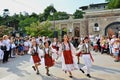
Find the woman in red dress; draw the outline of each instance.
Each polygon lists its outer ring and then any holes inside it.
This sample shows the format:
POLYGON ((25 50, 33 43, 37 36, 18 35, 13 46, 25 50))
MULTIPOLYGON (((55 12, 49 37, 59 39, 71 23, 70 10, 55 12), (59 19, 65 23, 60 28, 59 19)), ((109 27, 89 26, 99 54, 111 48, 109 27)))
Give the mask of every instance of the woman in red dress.
POLYGON ((39 74, 39 72, 38 65, 39 67, 41 60, 42 55, 43 57, 43 51, 40 49, 35 40, 32 40, 32 46, 29 50, 29 52, 31 55, 31 56, 30 62, 35 65, 31 67, 36 71, 38 72, 35 74, 39 74))
POLYGON ((52 44, 51 43, 52 48, 56 50, 57 52, 59 49, 58 45, 59 47, 59 43, 57 39, 58 38, 54 38, 54 40, 52 44))
POLYGON ((56 54, 53 55, 53 57, 56 61, 58 59, 59 55, 58 54, 60 43, 59 43, 57 38, 54 38, 54 40, 51 44, 50 46, 57 51, 56 54))
MULTIPOLYGON (((52 54, 56 51, 52 50, 52 47, 51 49, 50 45, 47 40, 44 44, 45 46, 44 51, 44 55, 45 65, 46 71, 46 75, 50 76, 49 71, 49 67, 52 67, 54 65, 54 61, 52 57, 52 54)), ((56 53, 55 52, 55 54, 56 54, 56 53)))
POLYGON ((76 61, 75 60, 75 53, 76 51, 73 45, 71 45, 73 44, 69 42, 69 39, 67 35, 64 35, 64 39, 62 40, 64 40, 61 45, 59 51, 59 55, 61 55, 62 60, 61 58, 62 62, 62 68, 64 72, 65 70, 65 73, 68 72, 70 76, 68 77, 72 78, 72 74, 71 71, 74 70, 78 69, 78 66, 76 61))

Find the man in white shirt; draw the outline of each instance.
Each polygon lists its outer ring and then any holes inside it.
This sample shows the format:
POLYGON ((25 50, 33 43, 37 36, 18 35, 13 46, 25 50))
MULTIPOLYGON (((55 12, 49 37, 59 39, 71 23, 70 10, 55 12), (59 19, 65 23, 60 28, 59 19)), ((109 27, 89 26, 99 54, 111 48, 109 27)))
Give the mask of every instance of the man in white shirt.
POLYGON ((8 60, 10 53, 10 41, 7 35, 4 35, 3 38, 3 43, 6 47, 6 50, 4 51, 3 62, 3 63, 8 62, 8 60))

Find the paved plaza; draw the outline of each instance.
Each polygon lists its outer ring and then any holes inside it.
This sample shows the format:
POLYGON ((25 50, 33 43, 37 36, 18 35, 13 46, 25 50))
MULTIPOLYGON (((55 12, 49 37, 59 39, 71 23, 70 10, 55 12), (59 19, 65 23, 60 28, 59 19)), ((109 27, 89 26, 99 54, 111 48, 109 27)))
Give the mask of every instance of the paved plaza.
MULTIPOLYGON (((8 63, 2 64, 0 61, 0 80, 119 80, 120 78, 120 62, 114 62, 114 58, 113 58, 110 56, 105 54, 101 55, 102 54, 93 52, 93 56, 95 60, 95 62, 94 62, 92 67, 91 74, 92 78, 90 78, 86 77, 86 75, 82 73, 78 70, 72 72, 73 74, 73 78, 69 78, 69 75, 64 73, 61 69, 61 63, 60 59, 58 59, 54 67, 51 67, 50 70, 51 76, 46 76, 45 71, 45 69, 43 65, 42 64, 39 68, 40 72, 40 75, 36 75, 36 74, 31 67, 32 66, 29 61, 30 57, 30 55, 18 56, 15 58, 11 58, 8 63)), ((79 64, 79 67, 83 66, 83 61, 81 58, 81 64, 79 64)))

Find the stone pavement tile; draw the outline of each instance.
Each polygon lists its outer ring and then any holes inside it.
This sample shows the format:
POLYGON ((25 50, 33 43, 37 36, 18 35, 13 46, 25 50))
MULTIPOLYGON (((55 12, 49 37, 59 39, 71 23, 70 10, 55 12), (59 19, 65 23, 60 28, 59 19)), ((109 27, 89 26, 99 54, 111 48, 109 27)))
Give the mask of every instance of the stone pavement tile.
MULTIPOLYGON (((61 67, 61 63, 60 59, 58 59, 55 65, 55 66, 50 68, 50 72, 51 76, 50 77, 45 74, 46 72, 45 68, 42 64, 39 68, 40 72, 40 75, 36 75, 35 71, 32 71, 34 70, 30 67, 32 66, 29 61, 30 57, 29 55, 21 56, 18 57, 14 59, 10 59, 10 62, 9 62, 5 64, 1 64, 0 62, 0 80, 118 80, 120 79, 120 62, 116 63, 115 63, 113 58, 112 57, 105 54, 102 55, 98 53, 94 53, 94 52, 92 53, 95 60, 95 62, 94 62, 91 70, 91 74, 92 78, 91 79, 86 77, 86 75, 81 73, 79 70, 72 71, 73 77, 72 79, 68 77, 70 76, 69 75, 67 72, 66 74, 62 71, 61 67)), ((79 67, 81 67, 85 65, 82 63, 84 63, 83 59, 80 60, 81 64, 79 64, 79 67)))

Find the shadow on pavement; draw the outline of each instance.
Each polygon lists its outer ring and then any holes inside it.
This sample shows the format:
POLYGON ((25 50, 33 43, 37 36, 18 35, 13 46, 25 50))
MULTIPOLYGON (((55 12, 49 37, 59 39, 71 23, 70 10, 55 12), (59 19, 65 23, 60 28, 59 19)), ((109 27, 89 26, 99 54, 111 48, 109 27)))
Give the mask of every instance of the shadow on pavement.
POLYGON ((51 76, 44 76, 40 74, 40 75, 42 78, 42 80, 65 80, 65 79, 58 77, 55 76, 51 74, 51 76))
MULTIPOLYGON (((120 70, 108 68, 95 65, 93 65, 92 68, 92 70, 101 71, 108 73, 115 74, 116 73, 120 73, 120 70)), ((109 67, 109 66, 108 65, 108 67, 109 67)))
POLYGON ((31 74, 29 73, 25 70, 23 70, 21 69, 25 67, 21 66, 23 65, 27 62, 29 61, 29 56, 27 55, 22 56, 24 57, 20 56, 18 57, 13 59, 9 59, 9 62, 2 64, 1 62, 0 65, 1 63, 0 67, 7 68, 7 72, 10 72, 19 76, 23 76, 22 77, 26 75, 24 74, 31 74))
POLYGON ((91 79, 98 80, 104 80, 106 79, 102 79, 95 77, 91 77, 91 79))

